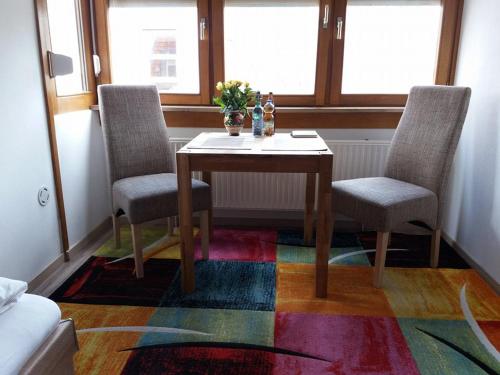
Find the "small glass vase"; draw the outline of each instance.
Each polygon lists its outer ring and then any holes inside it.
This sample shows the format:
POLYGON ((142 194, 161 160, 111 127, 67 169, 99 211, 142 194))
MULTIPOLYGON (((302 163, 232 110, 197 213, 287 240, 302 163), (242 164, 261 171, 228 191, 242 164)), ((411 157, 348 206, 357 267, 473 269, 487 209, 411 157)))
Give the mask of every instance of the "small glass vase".
POLYGON ((244 113, 241 111, 232 111, 230 112, 226 112, 224 118, 224 124, 226 129, 230 136, 239 136, 242 129, 244 125, 244 113))

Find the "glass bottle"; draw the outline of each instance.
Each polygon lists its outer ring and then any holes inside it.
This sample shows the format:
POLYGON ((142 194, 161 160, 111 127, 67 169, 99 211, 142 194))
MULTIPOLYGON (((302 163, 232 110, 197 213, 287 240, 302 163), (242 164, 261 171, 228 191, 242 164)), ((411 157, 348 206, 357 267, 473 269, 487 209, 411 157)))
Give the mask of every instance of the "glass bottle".
POLYGON ((267 102, 265 104, 263 108, 264 114, 263 118, 264 124, 264 135, 269 136, 270 136, 274 135, 275 131, 274 126, 274 113, 275 107, 273 101, 273 95, 271 91, 268 96, 267 102))
POLYGON ((252 127, 253 135, 256 136, 262 136, 263 126, 263 109, 261 103, 261 97, 260 90, 256 92, 255 102, 255 106, 252 115, 252 127))

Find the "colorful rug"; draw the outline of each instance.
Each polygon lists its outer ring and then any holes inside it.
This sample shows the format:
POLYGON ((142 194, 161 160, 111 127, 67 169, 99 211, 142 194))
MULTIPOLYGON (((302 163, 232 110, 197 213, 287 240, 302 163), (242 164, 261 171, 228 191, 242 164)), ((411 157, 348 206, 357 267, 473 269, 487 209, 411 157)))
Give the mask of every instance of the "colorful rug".
MULTIPOLYGON (((295 230, 239 229, 217 228, 210 246, 210 260, 201 260, 199 242, 196 251, 196 291, 188 296, 180 293, 178 237, 172 237, 170 246, 145 263, 145 279, 135 280, 133 259, 117 260, 131 253, 129 229, 122 228, 123 248, 115 250, 110 239, 51 296, 59 305, 65 318, 74 318, 81 350, 74 359, 78 374, 420 374, 500 374, 498 355, 500 347, 500 299, 482 278, 443 242, 439 269, 428 269, 430 238, 423 236, 393 235, 387 262, 383 290, 372 287, 372 267, 374 260, 375 234, 334 234, 330 256, 328 298, 320 299, 314 297, 314 270, 315 248, 303 245, 301 232, 295 230)), ((146 245, 164 235, 162 228, 150 228, 144 235, 146 245)))

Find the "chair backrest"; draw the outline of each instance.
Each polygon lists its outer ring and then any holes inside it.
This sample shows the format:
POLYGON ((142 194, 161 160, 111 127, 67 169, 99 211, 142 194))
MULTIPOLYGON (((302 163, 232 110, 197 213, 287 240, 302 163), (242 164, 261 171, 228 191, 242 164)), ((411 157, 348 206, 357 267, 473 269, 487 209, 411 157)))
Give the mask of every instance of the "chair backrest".
POLYGON ((433 191, 440 198, 443 193, 466 115, 471 93, 470 88, 445 86, 418 86, 412 88, 408 97, 407 103, 391 144, 385 170, 385 176, 418 185, 433 191))
POLYGON ((167 131, 156 86, 100 85, 98 89, 99 107, 107 157, 110 180, 111 184, 120 179, 136 176, 170 172, 174 171, 170 157, 170 149, 167 131))

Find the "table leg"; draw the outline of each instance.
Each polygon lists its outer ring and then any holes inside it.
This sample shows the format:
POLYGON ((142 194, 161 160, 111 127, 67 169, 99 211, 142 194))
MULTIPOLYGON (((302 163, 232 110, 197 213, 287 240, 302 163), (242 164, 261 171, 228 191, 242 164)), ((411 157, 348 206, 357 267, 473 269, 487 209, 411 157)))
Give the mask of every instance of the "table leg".
POLYGON ((210 171, 203 171, 202 174, 202 180, 211 186, 212 196, 212 200, 210 206, 208 210, 208 214, 209 232, 209 240, 211 241, 213 237, 213 205, 212 207, 213 201, 213 194, 212 179, 212 175, 210 171))
POLYGON ((306 173, 306 190, 305 201, 304 224, 304 244, 310 244, 312 240, 313 228, 313 216, 315 199, 316 191, 316 173, 306 173))
POLYGON ((183 292, 188 293, 193 292, 195 288, 194 257, 193 223, 192 216, 192 187, 189 155, 178 153, 177 156, 178 201, 179 207, 179 224, 181 243, 181 282, 183 292))
POLYGON ((331 189, 333 158, 332 154, 326 154, 320 156, 318 196, 318 213, 316 239, 316 297, 327 298, 328 276, 328 260, 331 237, 330 231, 332 223, 331 189))

